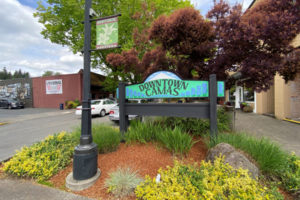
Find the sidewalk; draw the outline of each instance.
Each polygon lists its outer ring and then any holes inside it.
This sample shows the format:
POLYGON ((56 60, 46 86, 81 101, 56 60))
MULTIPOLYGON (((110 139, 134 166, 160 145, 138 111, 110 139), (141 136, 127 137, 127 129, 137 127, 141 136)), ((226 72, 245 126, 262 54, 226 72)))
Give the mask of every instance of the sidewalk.
POLYGON ((283 149, 291 152, 292 151, 296 153, 296 155, 300 156, 300 124, 297 124, 285 121, 262 115, 251 113, 246 113, 239 111, 236 112, 235 130, 239 132, 246 132, 252 135, 260 137, 266 137, 278 143, 283 149))
POLYGON ((0 200, 91 200, 91 199, 70 193, 60 190, 45 186, 36 184, 30 181, 20 180, 21 179, 16 180, 10 179, 0 179, 0 200))

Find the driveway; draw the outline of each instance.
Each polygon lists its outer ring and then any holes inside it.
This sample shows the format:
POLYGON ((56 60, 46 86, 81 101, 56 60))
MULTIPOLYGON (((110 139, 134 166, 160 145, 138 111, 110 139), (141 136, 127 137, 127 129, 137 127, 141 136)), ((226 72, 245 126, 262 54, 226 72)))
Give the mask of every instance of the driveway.
MULTIPOLYGON (((16 153, 14 151, 19 149, 25 145, 30 145, 45 138, 46 136, 63 131, 72 131, 75 127, 80 127, 81 123, 81 118, 75 115, 75 110, 42 109, 36 108, 28 108, 24 109, 16 109, 10 110, 4 109, 0 109, 0 123, 4 122, 8 124, 0 125, 0 162, 7 159, 16 153)), ((107 116, 105 117, 93 117, 92 120, 93 123, 111 123, 107 116)))
POLYGON ((284 149, 291 152, 292 151, 296 153, 296 155, 300 156, 300 125, 281 120, 266 116, 252 113, 245 113, 237 110, 236 114, 235 129, 239 132, 246 132, 255 136, 260 137, 266 137, 276 142, 284 149))

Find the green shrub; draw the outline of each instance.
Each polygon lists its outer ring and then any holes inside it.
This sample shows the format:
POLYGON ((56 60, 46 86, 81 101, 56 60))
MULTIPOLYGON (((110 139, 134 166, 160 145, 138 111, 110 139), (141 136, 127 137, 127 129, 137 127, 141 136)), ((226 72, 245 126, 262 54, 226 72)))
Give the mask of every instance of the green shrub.
POLYGON ((148 121, 144 123, 137 121, 131 123, 131 128, 125 133, 125 139, 127 143, 138 142, 142 143, 153 142, 158 142, 175 154, 182 154, 180 155, 186 154, 190 150, 194 143, 191 136, 183 132, 178 126, 173 129, 164 127, 159 124, 148 121))
POLYGON ((151 121, 141 122, 138 120, 133 120, 131 123, 130 127, 126 134, 125 135, 125 139, 127 143, 137 142, 144 143, 156 141, 156 134, 163 131, 163 128, 159 126, 154 125, 151 121))
POLYGON ((253 112, 253 108, 249 105, 245 106, 243 108, 244 113, 245 112, 253 112))
POLYGON ((99 153, 104 153, 111 152, 117 150, 118 147, 120 143, 121 137, 119 130, 110 126, 99 124, 101 125, 93 125, 92 130, 93 140, 98 146, 99 153))
POLYGON ((243 200, 254 199, 283 199, 282 195, 274 189, 269 189, 250 177, 247 170, 241 169, 235 170, 228 164, 224 164, 223 159, 225 159, 220 157, 215 160, 214 165, 209 162, 202 161, 200 167, 197 165, 186 165, 176 162, 173 168, 168 167, 166 171, 161 169, 157 172, 161 175, 161 180, 157 182, 156 180, 146 176, 145 182, 143 182, 136 188, 135 193, 138 199, 151 200, 174 199, 185 199, 189 200, 200 199, 239 199, 243 200))
POLYGON ((299 192, 300 188, 300 158, 298 157, 293 153, 289 156, 286 164, 285 170, 279 173, 280 179, 282 183, 282 185, 286 190, 291 192, 292 193, 299 192))
MULTIPOLYGON (((162 127, 167 128, 172 128, 179 127, 181 128, 183 132, 189 133, 193 135, 203 135, 208 133, 210 128, 209 120, 205 119, 190 118, 176 117, 159 117, 154 120, 155 125, 156 124, 157 124, 162 127)), ((218 130, 221 132, 230 130, 230 119, 224 108, 219 108, 217 112, 217 122, 218 130)))
POLYGON ((30 177, 43 181, 49 179, 53 175, 57 173, 61 169, 62 169, 69 164, 73 155, 74 147, 76 146, 77 142, 70 134, 66 134, 66 132, 61 132, 61 133, 49 136, 42 141, 34 144, 29 147, 24 147, 13 156, 8 162, 4 163, 3 170, 8 173, 22 177, 30 177))
POLYGON ((207 144, 210 148, 222 142, 230 144, 236 148, 240 149, 244 151, 250 155, 259 165, 261 171, 268 177, 272 177, 272 179, 276 179, 281 181, 283 188, 292 193, 300 190, 300 158, 295 155, 296 154, 289 155, 285 152, 276 144, 265 138, 258 139, 254 137, 244 134, 219 134, 218 137, 213 140, 208 142, 207 144))
MULTIPOLYGON (((99 154, 100 153, 106 153, 111 152, 117 150, 121 140, 121 135, 118 129, 107 125, 99 124, 93 124, 92 127, 92 132, 93 142, 98 145, 99 154)), ((81 135, 81 130, 82 129, 78 128, 72 133, 72 138, 73 136, 78 143, 81 135)))
POLYGON ((118 168, 116 171, 109 174, 109 178, 105 180, 105 188, 106 186, 108 188, 108 192, 111 192, 114 196, 118 197, 117 198, 126 196, 132 193, 137 186, 138 185, 144 180, 138 176, 137 173, 129 168, 118 168))
POLYGON ((192 141, 192 137, 186 133, 183 133, 181 129, 177 127, 175 127, 174 130, 168 128, 161 132, 157 133, 157 140, 162 144, 169 150, 175 154, 181 154, 179 155, 187 154, 195 142, 192 141))
POLYGON ((241 133, 242 134, 219 134, 218 137, 211 141, 207 144, 210 148, 222 142, 230 144, 236 148, 240 149, 246 152, 259 164, 260 168, 264 173, 268 173, 275 174, 279 171, 285 168, 285 164, 287 160, 287 154, 281 150, 279 146, 268 139, 264 138, 257 139, 257 138, 241 133))
POLYGON ((80 105, 80 101, 78 100, 73 101, 67 100, 69 101, 65 101, 65 106, 67 109, 71 109, 75 108, 80 105))

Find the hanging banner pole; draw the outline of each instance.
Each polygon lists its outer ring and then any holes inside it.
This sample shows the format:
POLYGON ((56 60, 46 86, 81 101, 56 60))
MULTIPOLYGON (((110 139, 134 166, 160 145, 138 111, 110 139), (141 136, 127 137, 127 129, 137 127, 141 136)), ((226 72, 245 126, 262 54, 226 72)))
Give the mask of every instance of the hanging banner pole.
POLYGON ((94 11, 92 9, 92 0, 85 0, 84 27, 84 61, 83 84, 82 116, 81 125, 81 131, 80 144, 75 147, 73 158, 73 172, 69 174, 66 180, 66 185, 69 189, 78 191, 90 187, 99 177, 101 172, 98 168, 98 150, 97 145, 93 142, 91 130, 91 95, 90 91, 91 85, 90 69, 91 55, 91 22, 97 21, 97 45, 96 43, 97 50, 111 48, 119 47, 118 42, 118 17, 121 14, 105 17, 98 19, 91 19, 94 11))

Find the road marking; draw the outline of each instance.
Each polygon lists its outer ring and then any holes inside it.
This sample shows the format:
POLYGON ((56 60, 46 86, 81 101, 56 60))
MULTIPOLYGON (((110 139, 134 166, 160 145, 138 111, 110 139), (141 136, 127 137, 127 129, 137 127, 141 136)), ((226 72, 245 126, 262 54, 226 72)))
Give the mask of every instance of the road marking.
POLYGON ((287 119, 286 118, 282 120, 295 123, 300 124, 300 121, 298 121, 287 119))
POLYGON ((0 122, 0 126, 3 125, 8 124, 8 122, 0 122))

